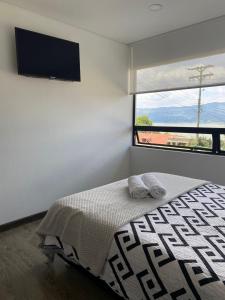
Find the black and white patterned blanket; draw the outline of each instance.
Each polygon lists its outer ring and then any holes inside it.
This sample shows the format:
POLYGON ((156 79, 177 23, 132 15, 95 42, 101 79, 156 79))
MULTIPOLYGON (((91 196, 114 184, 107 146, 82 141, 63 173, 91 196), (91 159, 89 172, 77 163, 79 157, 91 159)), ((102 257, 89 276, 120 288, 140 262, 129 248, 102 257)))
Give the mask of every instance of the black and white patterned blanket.
MULTIPOLYGON (((225 188, 212 184, 207 184, 188 193, 142 217, 125 225, 115 234, 102 278, 114 291, 124 298, 133 300, 156 299, 200 299, 204 300, 225 299, 225 188)), ((79 255, 74 248, 63 244, 57 237, 53 243, 53 237, 47 237, 44 246, 45 250, 60 252, 70 260, 79 262, 79 255)))

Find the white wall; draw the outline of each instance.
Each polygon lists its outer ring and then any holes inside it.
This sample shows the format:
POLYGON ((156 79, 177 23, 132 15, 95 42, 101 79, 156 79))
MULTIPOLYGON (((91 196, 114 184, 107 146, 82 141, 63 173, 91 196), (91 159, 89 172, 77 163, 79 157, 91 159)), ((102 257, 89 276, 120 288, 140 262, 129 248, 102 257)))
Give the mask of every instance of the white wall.
POLYGON ((127 95, 127 79, 129 55, 128 47, 87 32, 0 2, 0 225, 47 209, 59 197, 110 182, 114 180, 126 177, 129 173, 129 146, 131 142, 130 128, 131 124, 131 100, 127 95), (16 72, 16 57, 14 37, 14 30, 15 26, 75 41, 80 43, 82 83, 78 83, 29 78, 18 76, 16 72))
POLYGON ((162 172, 180 175, 187 176, 195 178, 203 179, 211 181, 215 183, 225 185, 225 157, 208 155, 202 154, 190 153, 186 153, 177 151, 173 151, 157 149, 153 149, 137 147, 131 147, 131 174, 139 174, 147 172, 162 172))

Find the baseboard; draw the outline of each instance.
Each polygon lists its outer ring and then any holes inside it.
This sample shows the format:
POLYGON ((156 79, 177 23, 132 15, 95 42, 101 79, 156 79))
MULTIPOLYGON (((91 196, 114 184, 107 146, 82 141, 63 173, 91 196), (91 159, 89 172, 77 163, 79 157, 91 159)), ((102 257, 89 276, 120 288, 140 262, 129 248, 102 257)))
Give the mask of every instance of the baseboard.
POLYGON ((0 232, 6 231, 14 228, 21 225, 35 221, 36 221, 44 217, 47 212, 48 211, 44 211, 24 218, 17 220, 1 225, 0 226, 0 232))

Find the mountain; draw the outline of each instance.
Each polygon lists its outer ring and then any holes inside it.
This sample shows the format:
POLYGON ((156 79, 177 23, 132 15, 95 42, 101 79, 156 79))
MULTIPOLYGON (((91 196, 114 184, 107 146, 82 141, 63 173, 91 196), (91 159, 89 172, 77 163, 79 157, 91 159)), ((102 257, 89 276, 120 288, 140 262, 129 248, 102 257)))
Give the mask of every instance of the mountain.
MULTIPOLYGON (((147 108, 139 108, 135 111, 137 116, 143 115, 147 115, 153 121, 153 125, 155 123, 195 123, 197 118, 197 112, 198 108, 197 104, 192 106, 174 107, 165 107, 151 108, 153 109, 147 108)), ((200 116, 201 123, 207 124, 208 123, 225 123, 225 103, 215 102, 210 103, 201 105, 201 118, 200 116)))

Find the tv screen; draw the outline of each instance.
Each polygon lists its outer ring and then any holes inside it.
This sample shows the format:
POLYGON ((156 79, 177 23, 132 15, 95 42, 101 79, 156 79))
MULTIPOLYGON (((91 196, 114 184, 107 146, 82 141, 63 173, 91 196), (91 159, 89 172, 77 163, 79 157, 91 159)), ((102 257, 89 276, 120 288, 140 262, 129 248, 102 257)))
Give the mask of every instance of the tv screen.
POLYGON ((15 28, 17 56, 18 74, 22 75, 40 77, 45 77, 53 79, 57 79, 75 81, 80 81, 80 67, 79 48, 79 44, 77 43, 57 38, 19 28, 15 28))

